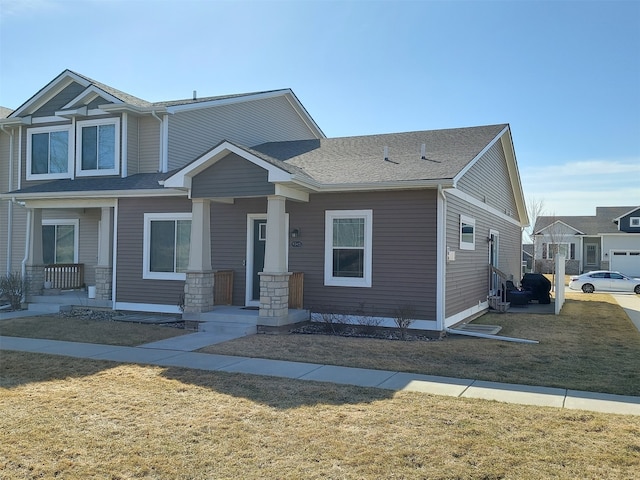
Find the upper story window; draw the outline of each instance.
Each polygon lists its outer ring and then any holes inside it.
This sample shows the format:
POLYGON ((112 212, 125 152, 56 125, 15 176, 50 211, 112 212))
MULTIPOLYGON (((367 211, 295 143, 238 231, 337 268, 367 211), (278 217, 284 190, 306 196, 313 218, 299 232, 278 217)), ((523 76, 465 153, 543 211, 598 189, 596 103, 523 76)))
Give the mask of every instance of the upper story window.
POLYGON ((27 170, 26 175, 28 180, 42 180, 66 178, 70 178, 71 176, 73 158, 70 146, 72 134, 71 124, 59 126, 31 128, 27 131, 27 170))
POLYGON ((464 215, 460 215, 460 239, 459 246, 461 250, 475 250, 475 219, 468 217, 464 215))
POLYGON ((325 286, 335 286, 371 287, 372 277, 372 210, 334 211, 326 211, 325 226, 325 286))
POLYGON ((633 227, 640 227, 640 217, 630 217, 630 226, 633 227))
POLYGON ((119 119, 103 119, 78 122, 76 145, 76 176, 102 175, 119 175, 119 150, 120 146, 119 119))

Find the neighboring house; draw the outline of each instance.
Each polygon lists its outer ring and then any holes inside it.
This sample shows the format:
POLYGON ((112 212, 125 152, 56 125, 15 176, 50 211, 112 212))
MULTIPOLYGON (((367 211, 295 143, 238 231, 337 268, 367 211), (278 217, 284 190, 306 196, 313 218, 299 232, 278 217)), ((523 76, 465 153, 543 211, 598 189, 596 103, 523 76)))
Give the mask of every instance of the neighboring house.
POLYGON ((534 259, 534 244, 522 244, 522 261, 523 273, 529 273, 533 271, 534 259))
POLYGON ((551 273, 554 255, 559 252, 566 257, 566 274, 574 274, 603 269, 615 270, 633 276, 640 276, 640 206, 621 206, 619 207, 596 207, 596 216, 539 216, 535 224, 534 235, 536 246, 535 270, 542 273, 551 273))
POLYGON ((24 271, 37 294, 52 271, 76 271, 84 276, 81 283, 95 287, 96 303, 122 310, 177 312, 183 300, 184 318, 204 319, 215 307, 214 282, 221 271, 234 272, 228 300, 234 305, 259 307, 258 324, 279 326, 296 320, 289 308, 290 272, 302 272, 304 306, 312 311, 351 314, 366 312, 391 326, 398 307, 411 307, 417 328, 439 331, 488 309, 488 296, 503 289, 497 275, 517 280, 521 267, 521 230, 528 222, 509 125, 503 125, 327 139, 290 89, 256 93, 157 103, 144 101, 67 70, 0 122, 0 177, 3 181, 0 214, 0 263, 4 271, 24 271))

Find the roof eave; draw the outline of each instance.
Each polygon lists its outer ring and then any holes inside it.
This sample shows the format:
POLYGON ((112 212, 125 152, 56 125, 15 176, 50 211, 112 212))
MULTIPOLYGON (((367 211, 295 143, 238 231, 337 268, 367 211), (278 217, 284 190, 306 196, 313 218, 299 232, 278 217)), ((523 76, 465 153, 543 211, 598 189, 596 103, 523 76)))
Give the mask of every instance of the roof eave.
POLYGON ((98 191, 46 192, 21 193, 17 192, 4 193, 0 193, 0 200, 24 201, 39 200, 80 199, 87 198, 87 199, 100 198, 98 199, 111 198, 146 197, 167 196, 186 196, 187 192, 183 190, 168 188, 157 188, 153 189, 110 190, 98 191))
POLYGON ((410 180, 402 181, 369 182, 361 183, 350 183, 332 184, 317 182, 309 178, 302 178, 293 174, 293 183, 310 191, 319 193, 342 192, 348 191, 351 192, 374 191, 405 190, 428 189, 432 189, 440 187, 446 188, 454 186, 453 179, 410 180))

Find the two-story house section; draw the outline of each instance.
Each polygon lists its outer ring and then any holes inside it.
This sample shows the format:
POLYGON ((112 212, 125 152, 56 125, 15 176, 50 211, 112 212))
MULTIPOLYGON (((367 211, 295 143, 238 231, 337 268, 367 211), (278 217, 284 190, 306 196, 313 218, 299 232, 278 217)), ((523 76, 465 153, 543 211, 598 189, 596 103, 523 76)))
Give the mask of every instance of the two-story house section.
POLYGON ((398 311, 412 312, 415 328, 442 331, 489 308, 489 299, 504 291, 504 281, 520 278, 521 230, 528 221, 509 124, 334 138, 327 138, 290 89, 164 102, 148 102, 67 70, 17 108, 0 119, 0 261, 2 272, 22 272, 32 285, 30 302, 53 302, 51 293, 74 290, 75 304, 103 306, 118 310, 181 313, 185 319, 208 321, 222 303, 253 313, 257 325, 278 326, 309 318, 309 312, 335 313, 355 321, 362 312, 391 327, 398 311))

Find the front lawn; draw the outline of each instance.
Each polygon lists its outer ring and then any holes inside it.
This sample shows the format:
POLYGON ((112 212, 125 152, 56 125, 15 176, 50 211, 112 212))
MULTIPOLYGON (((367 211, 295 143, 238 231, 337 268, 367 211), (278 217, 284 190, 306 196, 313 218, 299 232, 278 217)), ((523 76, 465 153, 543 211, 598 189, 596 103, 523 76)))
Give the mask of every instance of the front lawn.
POLYGON ((623 310, 609 294, 589 295, 569 293, 560 316, 519 313, 489 314, 480 317, 475 323, 503 326, 500 335, 537 340, 540 344, 524 344, 451 335, 440 341, 409 342, 317 335, 257 335, 203 348, 202 352, 268 358, 466 378, 511 383, 538 385, 628 395, 640 395, 640 335, 623 310))
POLYGON ((640 470, 640 416, 613 415, 456 398, 255 376, 113 363, 38 354, 2 351, 0 366, 0 478, 129 479, 262 479, 266 478, 343 479, 384 478, 427 479, 632 479, 640 470))

